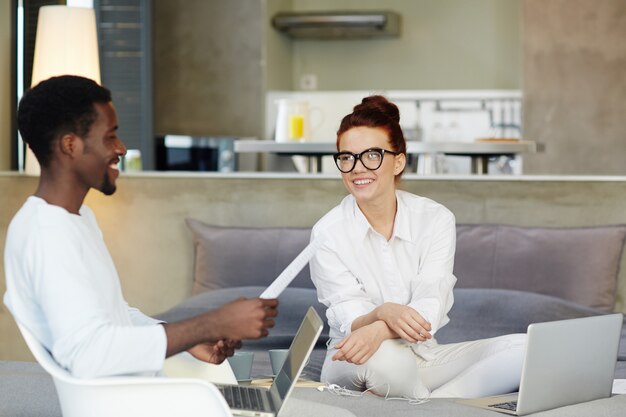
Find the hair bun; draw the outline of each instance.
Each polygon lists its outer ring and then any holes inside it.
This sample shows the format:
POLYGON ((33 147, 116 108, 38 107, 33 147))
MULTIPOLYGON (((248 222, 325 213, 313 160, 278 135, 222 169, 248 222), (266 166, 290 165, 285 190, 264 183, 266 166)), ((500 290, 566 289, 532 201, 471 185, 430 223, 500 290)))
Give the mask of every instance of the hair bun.
POLYGON ((384 96, 380 95, 374 95, 363 98, 361 103, 353 108, 355 112, 359 111, 368 110, 376 110, 382 113, 387 117, 397 123, 400 121, 400 116, 398 107, 394 104, 387 100, 384 96))

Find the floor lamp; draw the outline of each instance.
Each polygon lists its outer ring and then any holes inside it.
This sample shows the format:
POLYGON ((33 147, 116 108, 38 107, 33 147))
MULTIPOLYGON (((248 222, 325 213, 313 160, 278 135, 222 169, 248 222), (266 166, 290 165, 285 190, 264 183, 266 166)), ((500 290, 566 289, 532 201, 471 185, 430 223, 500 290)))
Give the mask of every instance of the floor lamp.
MULTIPOLYGON (((34 86, 40 82, 53 76, 64 75, 79 75, 93 80, 100 84, 100 73, 95 13, 93 9, 79 7, 57 6, 44 6, 39 9, 31 86, 34 86)), ((37 176, 40 174, 40 167, 32 151, 27 147, 25 162, 25 174, 37 176)))

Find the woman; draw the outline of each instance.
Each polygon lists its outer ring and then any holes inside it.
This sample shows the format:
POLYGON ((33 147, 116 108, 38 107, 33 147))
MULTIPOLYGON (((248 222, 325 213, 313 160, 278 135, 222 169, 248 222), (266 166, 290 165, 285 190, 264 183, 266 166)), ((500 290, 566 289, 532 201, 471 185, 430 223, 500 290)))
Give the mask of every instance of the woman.
POLYGON ((433 335, 449 321, 447 314, 453 303, 452 289, 457 279, 452 275, 455 249, 455 222, 453 214, 443 206, 431 200, 398 190, 396 186, 406 165, 406 143, 400 126, 398 108, 380 95, 365 98, 343 119, 337 134, 337 152, 333 157, 350 194, 313 227, 312 239, 322 239, 323 244, 311 262, 311 274, 321 302, 326 305, 331 338, 321 377, 323 381, 358 390, 371 390, 379 395, 417 399, 430 396, 467 398, 513 392, 519 385, 526 335, 511 335, 490 339, 439 346, 433 335))

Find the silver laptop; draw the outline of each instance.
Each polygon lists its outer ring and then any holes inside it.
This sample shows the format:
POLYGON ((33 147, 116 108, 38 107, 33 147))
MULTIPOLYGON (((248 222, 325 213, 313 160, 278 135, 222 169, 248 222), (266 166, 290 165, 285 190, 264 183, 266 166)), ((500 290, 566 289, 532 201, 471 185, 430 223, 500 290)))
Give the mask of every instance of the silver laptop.
POLYGON ((528 327, 527 345, 521 377, 519 393, 514 394, 459 401, 461 403, 513 415, 522 415, 607 397, 611 394, 623 318, 621 313, 599 316, 534 324, 528 327))
POLYGON ((291 345, 285 362, 269 388, 219 384, 215 384, 226 400, 234 415, 268 417, 276 416, 292 391, 318 339, 323 327, 322 320, 313 308, 310 306, 291 345))

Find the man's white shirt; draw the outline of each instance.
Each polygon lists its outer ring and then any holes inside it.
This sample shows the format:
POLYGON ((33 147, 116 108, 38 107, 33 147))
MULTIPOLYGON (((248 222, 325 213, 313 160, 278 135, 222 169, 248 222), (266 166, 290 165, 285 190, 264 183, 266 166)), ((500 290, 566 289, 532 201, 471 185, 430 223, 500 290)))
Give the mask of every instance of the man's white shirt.
POLYGON ((3 301, 19 323, 28 328, 41 343, 50 351, 57 362, 77 377, 95 377, 128 374, 154 374, 162 369, 167 344, 165 332, 159 322, 128 306, 123 297, 118 275, 92 211, 86 206, 81 206, 80 215, 72 214, 37 197, 30 196, 14 218, 8 228, 5 252, 5 272, 8 286, 3 301))

